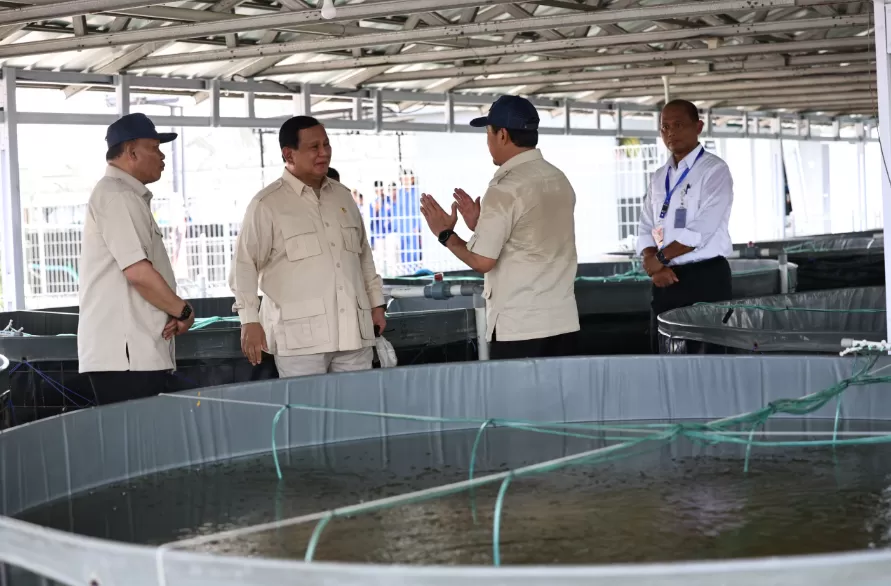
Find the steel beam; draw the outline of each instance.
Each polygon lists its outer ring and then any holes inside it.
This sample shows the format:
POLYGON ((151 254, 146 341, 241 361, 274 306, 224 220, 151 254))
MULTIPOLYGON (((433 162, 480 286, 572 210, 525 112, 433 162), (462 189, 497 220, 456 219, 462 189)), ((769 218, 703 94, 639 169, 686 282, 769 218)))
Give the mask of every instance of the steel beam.
POLYGON ((170 0, 69 0, 69 1, 7 9, 0 11, 0 24, 5 25, 27 23, 51 19, 82 15, 120 8, 163 4, 170 0))
POLYGON ((807 77, 800 79, 785 79, 785 74, 776 71, 772 79, 750 80, 740 80, 724 83, 719 80, 711 80, 709 75, 687 78, 684 83, 675 83, 674 77, 668 84, 655 84, 656 79, 644 81, 638 84, 619 81, 594 84, 568 84, 546 87, 536 93, 544 95, 555 95, 588 91, 616 91, 607 95, 608 98, 648 97, 661 94, 670 87, 677 96, 696 95, 704 93, 738 90, 743 91, 750 91, 768 88, 805 88, 809 94, 814 86, 827 86, 874 83, 875 76, 867 73, 848 75, 822 76, 807 77))
MULTIPOLYGON (((564 59, 543 60, 504 64, 457 67, 445 67, 380 75, 377 81, 382 82, 411 81, 496 74, 636 64, 659 64, 667 61, 782 54, 809 51, 863 49, 872 47, 873 39, 857 36, 820 41, 795 41, 762 44, 718 47, 713 49, 691 49, 634 54, 623 54, 564 59)), ((275 67, 263 73, 262 77, 358 68, 389 63, 396 58, 401 65, 418 58, 413 55, 396 55, 388 58, 376 57, 319 61, 275 67)), ((435 55, 441 52, 424 52, 422 55, 435 55)), ((426 57, 419 62, 428 62, 430 58, 426 57)))
MULTIPOLYGON (((427 40, 532 31, 543 31, 585 25, 593 25, 655 19, 671 14, 676 17, 691 17, 718 12, 741 10, 754 4, 768 4, 773 0, 716 0, 718 1, 663 5, 577 14, 525 18, 461 25, 455 25, 327 39, 289 42, 256 46, 168 55, 144 59, 140 66, 147 68, 259 57, 263 56, 326 51, 399 44, 427 40)), ((855 27, 869 25, 869 18, 866 14, 846 17, 808 19, 762 23, 751 25, 731 25, 565 39, 448 51, 440 60, 450 60, 455 58, 496 56, 513 53, 533 53, 610 46, 618 42, 644 44, 687 39, 703 36, 733 36, 821 29, 829 27, 855 27)))
MULTIPOLYGON (((582 81, 606 79, 628 79, 638 77, 652 77, 666 75, 690 75, 699 73, 724 72, 729 76, 733 71, 742 78, 751 78, 775 75, 770 72, 781 70, 795 76, 807 66, 819 65, 870 62, 876 59, 873 51, 865 51, 856 53, 830 53, 801 56, 778 57, 774 58, 757 56, 741 61, 672 65, 668 63, 660 63, 638 67, 626 67, 618 66, 589 71, 506 77, 476 79, 472 76, 452 76, 448 79, 460 80, 461 84, 460 90, 483 88, 512 86, 553 81, 582 81), (745 72, 761 72, 753 76, 743 76, 745 72)), ((371 83, 375 85, 388 82, 388 76, 384 75, 371 83)), ((840 70, 835 68, 825 68, 827 74, 840 70)))
MULTIPOLYGON (((195 23, 96 35, 80 38, 75 37, 25 43, 1 47, 5 51, 11 52, 1 54, 5 58, 15 55, 21 56, 105 47, 204 37, 232 33, 278 28, 321 21, 321 11, 317 9, 303 11, 234 18, 213 22, 195 23)), ((324 22, 346 22, 379 17, 493 4, 505 4, 511 0, 394 0, 384 2, 352 4, 339 7, 335 17, 324 22)), ((114 0, 73 0, 64 4, 82 5, 86 3, 112 2, 114 0)), ((160 3, 156 0, 116 0, 134 5, 160 3)), ((6 21, 0 19, 0 24, 24 21, 8 15, 6 21)), ((53 6, 32 7, 53 14, 53 6)), ((775 0, 787 3, 792 0, 775 0)), ((7 12, 2 11, 0 17, 7 12)))
MULTIPOLYGON (((784 67, 778 68, 773 64, 766 64, 762 70, 757 69, 717 72, 711 68, 720 64, 690 64, 684 65, 660 67, 618 68, 601 71, 521 76, 475 80, 462 84, 460 90, 483 89, 531 84, 547 84, 602 80, 622 80, 622 87, 647 87, 654 85, 652 80, 660 76, 670 76, 670 86, 750 79, 800 78, 812 76, 875 72, 875 66, 871 64, 852 65, 847 67, 823 67, 803 68, 784 67), (647 78, 641 80, 634 78, 647 78)), ((603 86, 599 84, 590 88, 599 90, 603 86)))
MULTIPOLYGON (((811 19, 796 21, 786 21, 747 26, 737 25, 615 35, 509 44, 486 48, 428 51, 415 54, 403 54, 330 60, 275 67, 265 71, 264 75, 309 72, 307 68, 320 67, 317 72, 332 68, 350 68, 383 65, 421 64, 510 55, 538 54, 569 49, 585 49, 625 45, 661 43, 667 40, 695 38, 703 36, 716 37, 758 34, 758 30, 769 25, 772 29, 792 32, 830 27, 834 19, 811 19)), ((705 57, 722 53, 722 49, 738 50, 753 49, 749 53, 741 52, 736 54, 765 54, 764 45, 751 45, 746 47, 735 46, 711 49, 686 49, 687 53, 696 53, 689 58, 705 57)), ((604 59, 617 58, 621 60, 606 63, 636 63, 662 60, 653 58, 661 52, 636 54, 636 61, 626 61, 627 54, 600 57, 604 59)), ((183 61, 201 53, 190 53, 185 55, 158 59, 164 66, 171 60, 183 61)), ((868 20, 864 17, 856 17, 861 25, 866 25, 868 20)), ((827 41, 816 41, 826 48, 827 41)), ((0 57, 6 49, 0 47, 0 57)), ((224 53, 218 51, 208 53, 224 53)))
MULTIPOLYGON (((381 120, 378 125, 372 120, 357 121, 332 119, 322 121, 328 128, 336 129, 381 132, 398 130, 407 131, 442 132, 445 126, 441 123, 424 123, 381 120)), ((76 115, 60 113, 25 112, 19 114, 18 124, 65 125, 108 125, 116 119, 115 115, 80 114, 76 115)), ((243 118, 221 117, 219 121, 219 127, 230 128, 279 128, 288 117, 264 118, 243 118)), ((608 130, 572 128, 570 134, 576 136, 623 136, 651 138, 658 136, 658 132, 651 130, 624 129, 624 123, 620 129, 608 130)), ((194 127, 210 127, 212 121, 212 117, 170 116, 152 116, 153 121, 159 126, 194 127)), ((776 138, 772 135, 750 136, 741 132, 721 131, 719 125, 715 124, 712 136, 716 138, 729 137, 776 138)), ((627 112, 625 105, 611 105, 609 109, 615 114, 622 110, 622 118, 641 112, 631 105, 631 112, 627 112)), ((803 119, 816 123, 828 124, 833 120, 825 116, 808 116, 803 119)), ((565 133, 565 128, 543 128, 541 133, 559 135, 565 133)), ((479 132, 479 130, 463 125, 455 125, 454 132, 479 132)), ((855 124, 865 119, 844 117, 845 124, 855 124)), ((800 139, 827 140, 821 137, 813 136, 800 139)), ((735 120, 742 116, 741 112, 735 111, 735 120)), ((648 116, 654 114, 654 110, 647 112, 648 116)), ((862 140, 873 140, 867 136, 862 140)))

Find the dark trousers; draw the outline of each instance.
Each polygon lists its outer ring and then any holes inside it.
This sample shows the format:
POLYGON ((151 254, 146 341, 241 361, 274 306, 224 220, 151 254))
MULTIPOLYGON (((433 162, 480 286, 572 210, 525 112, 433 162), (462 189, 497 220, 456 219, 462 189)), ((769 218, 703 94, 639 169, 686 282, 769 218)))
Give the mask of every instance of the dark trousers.
POLYGON ((577 350, 577 332, 575 332, 542 338, 516 341, 497 341, 497 330, 494 334, 490 346, 490 359, 496 360, 539 358, 547 358, 576 355, 577 350))
POLYGON ((169 371, 109 371, 87 373, 92 389, 93 399, 97 405, 105 405, 130 400, 134 400, 154 396, 168 391, 171 376, 169 371))
MULTIPOLYGON (((728 262, 723 256, 671 268, 678 277, 678 282, 666 288, 659 288, 653 285, 651 307, 651 347, 654 354, 660 351, 657 319, 658 315, 670 310, 690 306, 700 302, 718 302, 732 299, 732 273, 728 262)), ((705 345, 694 342, 688 342, 688 353, 711 353, 715 350, 709 345, 705 345)))

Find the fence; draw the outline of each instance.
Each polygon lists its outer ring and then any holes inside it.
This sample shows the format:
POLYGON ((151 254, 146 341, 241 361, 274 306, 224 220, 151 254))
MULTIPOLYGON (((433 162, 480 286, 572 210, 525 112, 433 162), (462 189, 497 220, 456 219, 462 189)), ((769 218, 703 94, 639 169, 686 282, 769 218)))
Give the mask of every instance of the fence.
POLYGON ((623 240, 637 236, 641 207, 647 192, 652 175, 665 163, 661 147, 655 144, 640 144, 636 145, 616 147, 615 168, 618 217, 619 240, 623 240))

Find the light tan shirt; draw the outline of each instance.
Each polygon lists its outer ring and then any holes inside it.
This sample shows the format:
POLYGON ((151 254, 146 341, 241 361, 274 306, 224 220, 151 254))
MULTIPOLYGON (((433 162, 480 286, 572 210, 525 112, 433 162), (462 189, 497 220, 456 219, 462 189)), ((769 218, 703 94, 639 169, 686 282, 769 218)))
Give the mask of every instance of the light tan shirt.
POLYGON ((575 193, 566 176, 558 169, 544 160, 539 149, 524 152, 510 159, 498 169, 481 202, 481 211, 475 233, 468 243, 468 249, 478 255, 497 260, 494 269, 485 275, 484 296, 487 300, 487 339, 491 340, 494 331, 498 341, 513 341, 543 338, 580 330, 574 290, 577 262, 574 228, 575 193))
POLYGON ((285 170, 282 177, 258 193, 248 206, 238 239, 230 280, 235 299, 233 310, 239 314, 241 324, 259 322, 264 327, 270 352, 280 356, 296 356, 330 352, 357 350, 374 344, 371 308, 384 305, 380 276, 377 275, 360 213, 348 189, 337 181, 325 180, 318 194, 285 170), (258 296, 258 285, 264 296, 261 308, 258 296))
POLYGON ((153 195, 146 186, 130 175, 112 166, 108 166, 106 173, 93 190, 87 206, 79 270, 80 276, 79 298, 80 312, 77 337, 80 372, 115 371, 154 371, 175 369, 174 342, 163 340, 162 331, 169 317, 144 299, 127 281, 123 270, 140 261, 148 259, 172 289, 176 288, 175 276, 158 227, 151 213, 150 204, 153 195))

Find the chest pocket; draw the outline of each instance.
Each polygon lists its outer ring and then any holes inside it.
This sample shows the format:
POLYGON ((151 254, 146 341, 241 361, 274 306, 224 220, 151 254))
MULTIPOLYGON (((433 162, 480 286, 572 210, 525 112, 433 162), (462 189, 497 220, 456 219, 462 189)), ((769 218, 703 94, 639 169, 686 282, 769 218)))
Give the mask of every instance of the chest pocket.
POLYGON ((156 222, 152 221, 151 230, 151 238, 150 243, 146 252, 146 257, 160 274, 171 288, 175 288, 176 284, 175 275, 171 263, 170 256, 165 245, 163 237, 163 232, 156 222))
POLYGON ((151 231, 151 239, 149 249, 145 251, 149 261, 155 264, 161 255, 166 255, 166 249, 163 240, 163 233, 159 226, 152 220, 151 231))
POLYGON ((287 217, 281 217, 280 222, 282 235, 285 241, 286 250, 288 259, 293 262, 316 256, 321 254, 321 247, 315 227, 311 220, 303 218, 287 217))
POLYGON ((344 247, 347 251, 360 254, 362 250, 362 240, 361 227, 359 221, 350 214, 348 213, 340 215, 340 223, 342 236, 344 243, 344 247))

